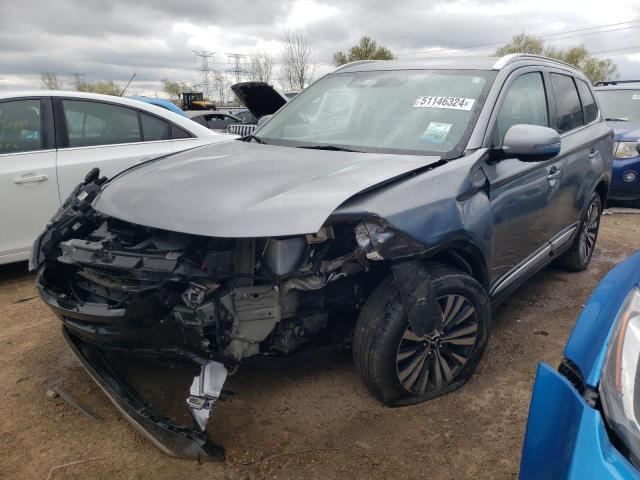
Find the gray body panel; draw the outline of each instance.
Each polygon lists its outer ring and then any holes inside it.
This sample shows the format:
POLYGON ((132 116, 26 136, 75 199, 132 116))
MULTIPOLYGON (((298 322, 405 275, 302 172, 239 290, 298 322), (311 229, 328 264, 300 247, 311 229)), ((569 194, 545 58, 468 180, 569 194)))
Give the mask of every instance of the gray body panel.
POLYGON ((234 141, 211 148, 203 147, 140 165, 111 181, 95 200, 94 207, 104 214, 140 225, 198 235, 217 237, 255 237, 284 236, 317 232, 332 212, 346 200, 362 191, 437 162, 439 157, 308 150, 234 141))
MULTIPOLYGON (((611 141, 608 128, 601 118, 590 124, 561 135, 561 152, 546 160, 528 163, 514 157, 490 163, 491 135, 497 112, 510 83, 521 74, 533 71, 544 72, 552 128, 555 115, 555 101, 548 80, 549 70, 586 78, 570 67, 545 59, 515 58, 499 70, 468 142, 465 155, 431 169, 421 168, 437 164, 438 157, 317 151, 234 142, 184 153, 149 165, 136 168, 108 187, 96 201, 97 209, 109 215, 139 224, 204 235, 245 237, 290 235, 315 232, 326 222, 371 217, 381 218, 390 226, 414 239, 425 250, 436 252, 449 248, 464 251, 483 273, 485 287, 489 290, 526 264, 560 234, 579 222, 591 194, 600 182, 611 183, 611 141), (389 181, 415 170, 421 170, 399 181, 389 181), (549 178, 557 170, 563 171, 557 180, 549 178)), ((341 71, 417 68, 451 68, 450 59, 412 62, 365 62, 345 67, 341 71)), ((489 68, 490 60, 465 62, 464 68, 489 68)), ((535 271, 552 258, 548 256, 536 265, 535 271)), ((553 256, 563 253, 556 247, 553 256)))

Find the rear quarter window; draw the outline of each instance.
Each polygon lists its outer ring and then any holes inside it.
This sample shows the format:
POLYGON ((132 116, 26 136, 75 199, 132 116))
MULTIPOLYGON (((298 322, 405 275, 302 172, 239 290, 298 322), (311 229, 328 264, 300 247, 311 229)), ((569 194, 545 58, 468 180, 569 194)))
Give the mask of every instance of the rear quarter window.
POLYGON ((144 141, 155 141, 168 140, 170 137, 170 127, 169 123, 161 119, 142 112, 140 114, 144 141))
POLYGON ((582 104, 583 110, 584 120, 587 124, 592 122, 596 120, 598 116, 598 108, 590 88, 585 81, 577 79, 576 83, 582 104))

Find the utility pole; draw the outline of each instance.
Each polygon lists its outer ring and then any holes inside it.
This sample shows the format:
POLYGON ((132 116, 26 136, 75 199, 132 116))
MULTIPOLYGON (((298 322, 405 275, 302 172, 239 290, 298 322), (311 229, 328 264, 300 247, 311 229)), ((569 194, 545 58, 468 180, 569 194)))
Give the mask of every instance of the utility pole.
POLYGON ((197 51, 193 51, 196 58, 200 59, 200 67, 198 70, 200 77, 200 84, 199 84, 205 98, 210 98, 211 94, 212 81, 211 80, 211 73, 213 70, 210 66, 210 61, 214 62, 214 53, 206 50, 197 51))
POLYGON ((227 70, 227 72, 231 73, 234 77, 236 83, 239 83, 242 79, 242 77, 247 75, 248 71, 245 66, 248 55, 244 54, 232 53, 226 53, 227 56, 230 63, 234 65, 233 67, 227 70))
POLYGON ((72 83, 76 89, 80 83, 85 83, 87 75, 87 73, 81 72, 73 72, 69 75, 74 79, 72 83))

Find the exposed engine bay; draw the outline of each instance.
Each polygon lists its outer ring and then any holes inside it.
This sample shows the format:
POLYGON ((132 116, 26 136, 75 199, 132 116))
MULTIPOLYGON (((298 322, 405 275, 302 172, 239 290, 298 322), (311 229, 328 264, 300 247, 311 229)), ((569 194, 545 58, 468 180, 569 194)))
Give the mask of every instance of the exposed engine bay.
POLYGON ((97 227, 82 239, 73 238, 59 243, 55 263, 42 271, 41 285, 61 299, 113 319, 107 324, 101 322, 99 327, 88 318, 63 318, 69 330, 103 345, 118 347, 162 349, 179 346, 195 354, 234 363, 258 354, 291 354, 330 326, 330 312, 355 310, 363 298, 356 275, 370 268, 367 254, 355 241, 356 229, 327 228, 306 237, 255 239, 211 239, 156 230, 128 224, 95 214, 97 227))
MULTIPOLYGON (((168 435, 163 450, 179 456, 223 456, 222 448, 206 440, 205 427, 215 403, 221 396, 227 375, 241 363, 257 355, 288 355, 317 346, 349 345, 357 312, 371 289, 389 270, 381 255, 397 232, 387 231, 383 225, 363 222, 345 222, 326 226, 314 234, 277 238, 213 238, 167 231, 133 224, 109 217, 93 209, 91 204, 104 182, 94 171, 65 203, 34 245, 31 266, 39 269, 38 286, 41 296, 62 320, 67 341, 93 377, 112 398, 124 399, 125 408, 136 404, 137 398, 110 371, 100 352, 112 350, 144 355, 188 358, 201 367, 200 374, 194 378, 186 402, 197 428, 195 432, 175 434, 178 427, 158 418, 143 403, 133 412, 125 412, 135 425, 150 420, 163 431, 152 440, 168 435), (176 447, 175 436, 193 437, 196 445, 176 447)), ((141 428, 148 435, 149 425, 141 428)))

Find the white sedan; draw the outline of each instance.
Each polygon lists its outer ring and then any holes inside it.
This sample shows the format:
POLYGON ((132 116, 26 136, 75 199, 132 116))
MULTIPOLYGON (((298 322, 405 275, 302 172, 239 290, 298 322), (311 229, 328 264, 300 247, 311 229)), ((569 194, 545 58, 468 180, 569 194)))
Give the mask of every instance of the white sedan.
POLYGON ((0 94, 0 264, 27 260, 32 243, 65 198, 93 167, 99 167, 102 175, 110 177, 135 164, 167 154, 206 144, 229 140, 230 136, 218 134, 184 117, 159 107, 134 100, 119 97, 77 92, 40 91, 24 93, 0 94))

